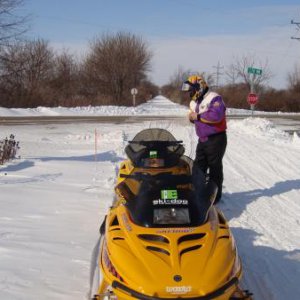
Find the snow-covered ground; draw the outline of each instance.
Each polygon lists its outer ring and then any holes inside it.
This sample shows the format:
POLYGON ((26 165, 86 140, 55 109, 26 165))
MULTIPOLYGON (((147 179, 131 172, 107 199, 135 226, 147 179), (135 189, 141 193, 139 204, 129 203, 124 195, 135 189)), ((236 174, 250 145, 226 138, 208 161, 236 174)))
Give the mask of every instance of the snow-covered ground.
MULTIPOLYGON (((189 122, 183 123, 163 121, 146 121, 141 123, 119 124, 107 123, 30 125, 16 126, 0 126, 0 139, 13 133, 20 142, 20 158, 0 167, 0 299, 10 300, 37 299, 51 300, 56 299, 86 299, 90 288, 90 265, 93 260, 91 255, 99 237, 98 229, 104 215, 112 200, 116 173, 119 163, 125 158, 124 145, 139 131, 146 128, 164 128, 172 132, 175 137, 184 141, 187 155, 194 156, 197 141, 193 127, 189 122)), ((243 120, 229 120, 228 125, 228 145, 224 160, 225 185, 223 201, 219 206, 229 220, 243 262, 245 284, 254 294, 256 300, 266 299, 289 300, 299 299, 300 289, 300 140, 297 134, 291 135, 277 129, 267 119, 250 117, 243 120)), ((162 111, 162 101, 156 100, 135 109, 141 114, 147 114, 151 110, 162 111)), ((186 113, 186 109, 174 104, 172 111, 173 115, 186 113)), ((0 109, 0 115, 15 115, 17 111, 0 109)), ((119 108, 112 107, 109 113, 117 114, 119 108)), ((30 110, 18 110, 20 117, 30 110)), ((65 114, 72 115, 75 111, 65 109, 65 114)))

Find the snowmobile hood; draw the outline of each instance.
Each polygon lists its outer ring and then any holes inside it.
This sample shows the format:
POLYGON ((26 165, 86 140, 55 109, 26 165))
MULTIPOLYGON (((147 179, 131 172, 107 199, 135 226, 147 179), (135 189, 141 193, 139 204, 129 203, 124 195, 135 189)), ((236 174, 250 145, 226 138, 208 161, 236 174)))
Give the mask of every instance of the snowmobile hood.
POLYGON ((102 249, 101 267, 111 283, 124 289, 128 288, 142 295, 161 297, 197 297, 211 293, 225 285, 231 280, 241 275, 241 270, 235 246, 227 225, 214 207, 210 211, 208 221, 203 225, 195 227, 149 228, 136 225, 132 222, 125 206, 120 205, 110 211, 106 221, 106 231, 102 249))

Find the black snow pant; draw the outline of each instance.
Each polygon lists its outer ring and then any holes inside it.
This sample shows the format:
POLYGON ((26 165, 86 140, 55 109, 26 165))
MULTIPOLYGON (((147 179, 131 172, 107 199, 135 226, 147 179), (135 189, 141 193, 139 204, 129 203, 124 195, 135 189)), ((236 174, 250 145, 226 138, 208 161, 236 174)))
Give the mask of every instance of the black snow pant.
POLYGON ((209 179, 215 182, 218 188, 218 190, 215 202, 216 204, 221 198, 222 194, 223 172, 223 167, 222 160, 226 149, 227 143, 227 137, 226 132, 222 132, 208 137, 208 140, 204 142, 199 141, 196 150, 196 156, 194 161, 194 165, 202 170, 204 174, 209 174, 209 179))

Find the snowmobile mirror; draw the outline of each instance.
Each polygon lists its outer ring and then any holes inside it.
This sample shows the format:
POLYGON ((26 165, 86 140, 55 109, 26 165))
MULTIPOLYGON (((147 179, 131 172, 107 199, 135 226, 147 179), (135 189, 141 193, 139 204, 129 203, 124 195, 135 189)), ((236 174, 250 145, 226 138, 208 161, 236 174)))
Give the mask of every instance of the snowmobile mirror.
POLYGON ((134 193, 131 190, 125 182, 123 181, 117 185, 115 189, 120 195, 122 197, 127 201, 129 201, 135 197, 134 193))
POLYGON ((182 84, 181 91, 187 92, 190 91, 191 87, 190 84, 189 84, 185 82, 182 84))

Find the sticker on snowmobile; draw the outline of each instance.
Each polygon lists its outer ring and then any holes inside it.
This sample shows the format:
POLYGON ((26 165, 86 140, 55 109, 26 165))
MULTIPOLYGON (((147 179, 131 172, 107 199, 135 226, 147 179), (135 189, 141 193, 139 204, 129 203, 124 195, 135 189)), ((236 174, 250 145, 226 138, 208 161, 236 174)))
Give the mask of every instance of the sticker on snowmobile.
POLYGON ((149 152, 149 157, 152 158, 157 158, 158 156, 158 152, 157 151, 153 151, 153 150, 149 152))
POLYGON ((165 228, 157 230, 156 233, 159 234, 163 233, 164 234, 169 234, 169 233, 173 234, 184 233, 191 233, 195 231, 195 228, 191 228, 189 227, 187 228, 165 228))
POLYGON ((161 199, 177 199, 178 197, 178 195, 177 190, 161 190, 161 199))
POLYGON ((176 199, 160 199, 156 200, 153 200, 153 205, 188 205, 188 200, 176 199))
POLYGON ((167 286, 166 288, 166 292, 173 294, 184 294, 188 293, 192 291, 192 287, 190 286, 167 286))
POLYGON ((122 219, 124 223, 125 227, 128 231, 132 231, 132 228, 126 214, 124 212, 122 215, 122 219))

